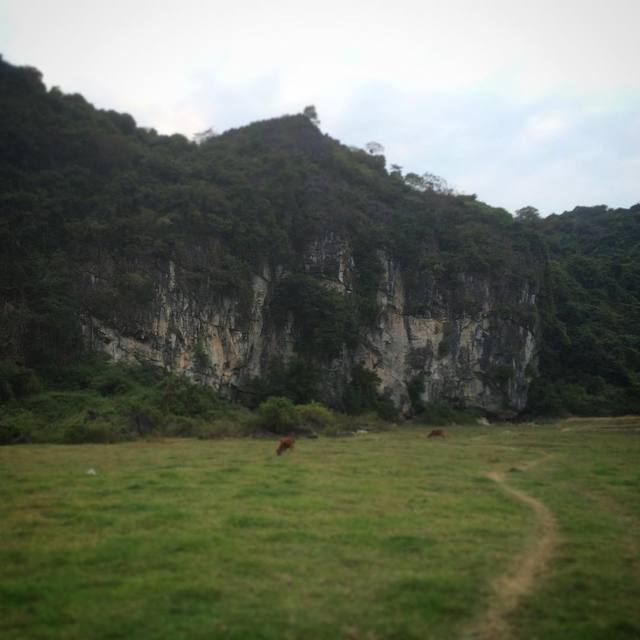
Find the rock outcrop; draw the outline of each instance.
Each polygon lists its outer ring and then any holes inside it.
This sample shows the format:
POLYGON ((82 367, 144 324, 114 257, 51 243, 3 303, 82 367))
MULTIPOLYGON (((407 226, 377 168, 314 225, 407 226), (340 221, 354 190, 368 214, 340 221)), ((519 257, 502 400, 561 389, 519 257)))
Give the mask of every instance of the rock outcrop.
MULTIPOLYGON (((491 414, 512 415, 525 408, 529 381, 536 372, 539 335, 535 291, 530 282, 460 273, 449 279, 445 274, 431 275, 409 294, 402 269, 391 256, 379 251, 378 258, 383 268, 377 293, 378 313, 375 323, 366 329, 356 349, 342 348, 342 353, 324 366, 327 398, 337 397, 354 364, 361 363, 380 378, 380 391, 387 392, 404 413, 412 412, 406 385, 419 378, 424 383, 423 402, 444 401, 481 409, 491 414)), ((115 361, 152 363, 169 371, 180 372, 213 387, 226 397, 237 397, 250 379, 264 374, 269 363, 278 358, 285 361, 295 352, 296 328, 293 316, 279 326, 271 320, 269 306, 277 283, 288 274, 283 269, 266 267, 252 276, 250 304, 233 295, 200 298, 178 278, 179 268, 171 262, 154 279, 154 297, 146 312, 121 327, 92 316, 85 318, 84 332, 87 342, 95 349, 109 354, 115 361)), ((348 240, 328 233, 310 244, 304 256, 304 268, 326 286, 345 296, 352 295, 358 267, 348 240)), ((91 287, 100 286, 101 278, 93 278, 91 287)))

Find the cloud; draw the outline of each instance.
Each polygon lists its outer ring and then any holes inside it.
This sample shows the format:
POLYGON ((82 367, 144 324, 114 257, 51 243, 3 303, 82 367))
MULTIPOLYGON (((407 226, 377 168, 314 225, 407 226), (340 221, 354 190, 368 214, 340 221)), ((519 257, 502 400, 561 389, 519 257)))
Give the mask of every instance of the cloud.
POLYGON ((526 124, 524 132, 524 138, 534 144, 539 142, 543 143, 547 141, 555 139, 560 136, 567 134, 572 125, 571 121, 566 115, 555 113, 539 113, 530 117, 526 124))

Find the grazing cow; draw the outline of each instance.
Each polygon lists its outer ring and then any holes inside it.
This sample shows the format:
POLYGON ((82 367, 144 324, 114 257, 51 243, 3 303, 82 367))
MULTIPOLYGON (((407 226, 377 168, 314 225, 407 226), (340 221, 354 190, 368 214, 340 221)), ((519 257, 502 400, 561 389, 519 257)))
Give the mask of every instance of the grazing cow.
POLYGON ((429 433, 428 438, 435 437, 446 437, 446 433, 445 430, 441 429, 434 429, 429 433))
POLYGON ((296 440, 292 437, 287 436, 282 438, 281 439, 278 447, 276 451, 277 455, 281 455, 284 451, 293 449, 295 441, 296 440))

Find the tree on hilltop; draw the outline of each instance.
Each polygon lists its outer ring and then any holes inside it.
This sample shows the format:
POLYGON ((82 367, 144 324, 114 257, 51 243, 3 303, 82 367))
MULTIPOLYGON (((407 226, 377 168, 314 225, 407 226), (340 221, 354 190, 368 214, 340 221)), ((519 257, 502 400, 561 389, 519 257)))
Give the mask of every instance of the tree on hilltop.
POLYGON ((365 146, 365 150, 371 155, 382 155, 384 152, 384 146, 380 143, 373 141, 369 141, 365 146))
POLYGON ((318 126, 320 125, 320 121, 318 116, 317 111, 314 105, 310 105, 305 107, 303 111, 303 115, 309 119, 314 125, 318 126))
POLYGON ((527 222, 539 221, 541 217, 538 209, 532 206, 526 206, 519 209, 515 211, 515 216, 518 221, 527 222))

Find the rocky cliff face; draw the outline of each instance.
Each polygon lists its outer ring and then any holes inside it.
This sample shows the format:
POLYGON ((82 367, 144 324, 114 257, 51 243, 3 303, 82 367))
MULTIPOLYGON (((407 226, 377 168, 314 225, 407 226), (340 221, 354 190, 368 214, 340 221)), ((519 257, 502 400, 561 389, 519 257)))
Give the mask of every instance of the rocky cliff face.
MULTIPOLYGON (((407 411, 406 384, 417 377, 423 377, 425 385, 423 401, 443 400, 468 406, 478 407, 495 414, 507 414, 524 409, 527 399, 528 379, 536 369, 536 329, 523 326, 498 311, 499 306, 504 303, 492 282, 469 275, 458 275, 457 289, 467 300, 475 301, 477 310, 474 314, 438 312, 435 305, 434 313, 426 312, 416 316, 408 312, 401 271, 391 261, 387 261, 387 267, 379 296, 382 312, 376 329, 370 332, 368 343, 359 354, 371 369, 375 370, 381 379, 383 388, 390 390, 394 398, 407 411)), ((519 297, 514 302, 521 307, 535 309, 535 294, 524 285, 521 290, 513 292, 519 297)), ((429 291, 433 300, 439 300, 441 310, 450 292, 443 293, 434 288, 429 291)))
MULTIPOLYGON (((526 406, 528 383, 537 368, 538 330, 535 293, 530 284, 497 277, 490 278, 461 273, 451 281, 444 276, 427 278, 409 302, 402 270, 390 256, 380 251, 377 256, 383 267, 377 295, 379 312, 375 324, 368 328, 359 346, 351 351, 346 349, 326 367, 325 390, 327 397, 337 397, 354 364, 361 363, 380 377, 380 391, 386 391, 405 413, 411 411, 406 385, 418 378, 424 381, 423 402, 441 400, 480 408, 492 414, 512 415, 526 406)), ((181 372, 217 389, 224 396, 237 397, 251 377, 261 376, 274 358, 287 359, 295 350, 296 325, 292 317, 279 327, 270 320, 269 305, 276 285, 286 274, 282 268, 266 268, 252 276, 250 305, 233 296, 202 299, 181 282, 178 266, 170 262, 154 279, 154 297, 146 312, 122 325, 112 326, 93 316, 85 319, 84 335, 93 348, 108 353, 115 361, 148 362, 170 371, 181 372)), ((325 286, 348 296, 352 294, 357 267, 348 240, 328 233, 310 245, 304 256, 305 270, 321 280, 325 286)))

